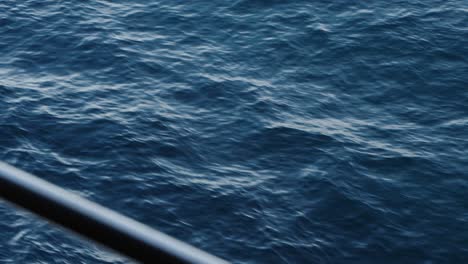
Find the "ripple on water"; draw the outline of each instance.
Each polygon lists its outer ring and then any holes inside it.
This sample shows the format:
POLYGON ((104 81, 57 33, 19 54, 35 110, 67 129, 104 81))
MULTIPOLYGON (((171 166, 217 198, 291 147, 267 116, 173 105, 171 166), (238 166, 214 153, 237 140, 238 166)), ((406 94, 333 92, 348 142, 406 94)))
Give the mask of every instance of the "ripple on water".
MULTIPOLYGON (((220 256, 238 263, 463 263, 468 256, 466 248, 466 176, 468 95, 466 91, 466 9, 464 1, 348 2, 323 3, 241 0, 225 4, 133 1, 114 2, 30 1, 2 1, 0 20, 0 158, 220 256)), ((0 250, 0 263, 125 263, 129 261, 82 241, 8 205, 1 204, 0 236, 6 243, 0 250)))

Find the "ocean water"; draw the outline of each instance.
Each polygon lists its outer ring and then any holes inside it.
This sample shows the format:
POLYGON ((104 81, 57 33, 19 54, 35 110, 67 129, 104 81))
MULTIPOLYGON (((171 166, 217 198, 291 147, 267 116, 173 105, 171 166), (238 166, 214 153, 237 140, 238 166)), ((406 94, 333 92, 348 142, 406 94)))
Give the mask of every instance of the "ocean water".
MULTIPOLYGON (((162 231, 235 263, 467 263, 468 257, 468 6, 467 0, 331 1, 125 1, 61 1, 5 0, 0 2, 0 159, 145 223, 162 231)), ((3 202, 0 206, 0 263, 133 263, 3 202)))

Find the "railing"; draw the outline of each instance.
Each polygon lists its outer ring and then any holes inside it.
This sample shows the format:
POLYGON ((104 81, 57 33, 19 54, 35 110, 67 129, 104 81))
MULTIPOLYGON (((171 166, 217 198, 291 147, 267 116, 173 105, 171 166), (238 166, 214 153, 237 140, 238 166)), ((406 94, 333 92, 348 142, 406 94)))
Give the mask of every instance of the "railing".
POLYGON ((160 232, 109 209, 83 198, 30 174, 4 163, 0 162, 0 197, 66 228, 80 235, 84 236, 133 259, 142 263, 154 263, 227 264, 227 262, 221 259, 160 232))

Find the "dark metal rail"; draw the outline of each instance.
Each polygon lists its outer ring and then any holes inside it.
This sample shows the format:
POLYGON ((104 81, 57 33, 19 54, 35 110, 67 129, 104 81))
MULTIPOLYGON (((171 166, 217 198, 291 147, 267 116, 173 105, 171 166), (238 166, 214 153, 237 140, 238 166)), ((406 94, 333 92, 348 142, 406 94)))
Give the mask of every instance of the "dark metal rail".
POLYGON ((118 213, 83 198, 30 174, 4 163, 0 162, 0 197, 37 214, 70 230, 99 243, 133 259, 142 263, 164 263, 211 264, 226 264, 227 262, 221 259, 153 229, 118 213))

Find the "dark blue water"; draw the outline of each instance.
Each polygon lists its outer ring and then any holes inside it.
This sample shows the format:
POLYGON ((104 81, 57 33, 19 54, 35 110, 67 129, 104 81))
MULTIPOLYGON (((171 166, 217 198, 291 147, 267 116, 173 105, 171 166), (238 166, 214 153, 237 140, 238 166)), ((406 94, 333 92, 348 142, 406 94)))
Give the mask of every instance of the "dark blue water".
MULTIPOLYGON (((468 6, 467 0, 333 1, 104 1, 22 1, 4 0, 0 5, 0 159, 15 165, 217 255, 237 263, 465 263, 468 258, 468 6)), ((3 202, 0 208, 0 263, 131 263, 122 258, 75 237, 3 202)))

